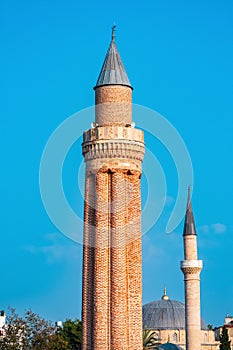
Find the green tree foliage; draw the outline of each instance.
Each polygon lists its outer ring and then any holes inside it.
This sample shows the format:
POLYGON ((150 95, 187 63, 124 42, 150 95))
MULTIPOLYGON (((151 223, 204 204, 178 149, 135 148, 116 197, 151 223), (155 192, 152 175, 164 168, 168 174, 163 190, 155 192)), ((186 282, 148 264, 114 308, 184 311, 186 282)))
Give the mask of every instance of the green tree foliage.
POLYGON ((228 331, 225 325, 224 325, 222 329, 222 332, 220 336, 220 350, 231 350, 231 347, 228 334, 228 331))
POLYGON ((24 325, 25 329, 24 332, 24 336, 23 343, 27 346, 24 348, 29 349, 35 350, 37 349, 44 350, 48 349, 48 344, 50 340, 51 335, 55 332, 55 328, 52 324, 51 322, 44 320, 46 319, 41 319, 40 316, 34 313, 30 310, 25 313, 24 318, 24 325))
POLYGON ((152 331, 148 329, 143 329, 143 350, 156 349, 158 348, 156 346, 161 344, 157 338, 156 340, 156 332, 152 331))
POLYGON ((23 318, 19 317, 20 316, 16 313, 15 309, 8 309, 9 312, 7 316, 7 320, 8 324, 7 328, 4 329, 5 334, 4 338, 0 340, 0 349, 3 350, 16 350, 20 349, 20 344, 22 343, 22 339, 24 331, 25 331, 24 322, 23 318))
POLYGON ((69 320, 64 321, 63 328, 57 328, 49 321, 47 321, 31 311, 32 310, 26 311, 22 317, 19 316, 14 309, 9 309, 7 313, 7 323, 5 326, 5 336, 0 341, 0 350, 81 350, 81 330, 82 328, 81 321, 77 320, 73 321, 69 320))
POLYGON ((77 350, 81 349, 82 337, 82 325, 81 321, 77 319, 73 321, 69 319, 67 319, 63 324, 63 326, 58 332, 62 339, 68 343, 68 349, 71 350, 77 350))

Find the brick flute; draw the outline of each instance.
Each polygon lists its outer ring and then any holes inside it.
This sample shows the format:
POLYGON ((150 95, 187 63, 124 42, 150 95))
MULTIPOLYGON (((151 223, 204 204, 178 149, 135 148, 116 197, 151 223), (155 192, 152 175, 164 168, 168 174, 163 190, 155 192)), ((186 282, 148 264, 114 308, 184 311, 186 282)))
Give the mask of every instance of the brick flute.
POLYGON ((82 350, 142 350, 142 300, 141 245, 141 196, 140 189, 141 167, 144 154, 144 143, 143 132, 134 128, 132 121, 132 89, 115 43, 114 28, 111 42, 95 88, 95 122, 90 130, 84 132, 82 149, 86 165, 85 182, 83 273, 82 310, 83 331, 82 350))

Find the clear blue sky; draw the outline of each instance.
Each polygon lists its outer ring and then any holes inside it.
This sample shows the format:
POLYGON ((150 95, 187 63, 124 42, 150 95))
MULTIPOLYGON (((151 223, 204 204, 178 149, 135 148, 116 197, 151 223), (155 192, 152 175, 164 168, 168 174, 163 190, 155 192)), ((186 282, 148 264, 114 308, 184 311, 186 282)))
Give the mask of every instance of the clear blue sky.
MULTIPOLYGON (((134 102, 154 109, 167 118, 177 129, 187 145, 192 159, 195 179, 194 184, 193 203, 199 242, 199 257, 204 260, 204 268, 201 276, 202 314, 207 323, 218 325, 222 323, 226 313, 233 314, 233 290, 232 255, 233 237, 233 161, 232 157, 233 145, 233 70, 232 66, 233 52, 232 38, 233 34, 233 4, 230 0, 196 1, 167 0, 123 1, 78 1, 70 0, 30 1, 2 0, 0 9, 1 45, 1 95, 2 99, 1 118, 1 270, 0 308, 5 309, 9 304, 20 312, 29 308, 52 320, 80 317, 81 301, 81 269, 82 247, 63 236, 50 221, 44 209, 40 196, 38 177, 40 160, 43 149, 53 130, 70 115, 94 103, 94 93, 92 89, 95 84, 109 44, 112 23, 117 22, 117 45, 134 89, 134 102)), ((183 259, 182 236, 182 223, 170 236, 164 233, 167 218, 172 209, 177 193, 177 184, 174 166, 163 148, 158 145, 156 155, 164 167, 168 184, 168 201, 160 221, 143 238, 143 303, 161 298, 163 284, 167 284, 168 294, 172 299, 184 301, 183 277, 178 264, 183 259)), ((64 172, 64 188, 71 203, 75 203, 77 190, 77 170, 81 159, 80 142, 76 143, 68 156, 64 172)), ((78 213, 82 212, 81 202, 76 202, 78 213)))

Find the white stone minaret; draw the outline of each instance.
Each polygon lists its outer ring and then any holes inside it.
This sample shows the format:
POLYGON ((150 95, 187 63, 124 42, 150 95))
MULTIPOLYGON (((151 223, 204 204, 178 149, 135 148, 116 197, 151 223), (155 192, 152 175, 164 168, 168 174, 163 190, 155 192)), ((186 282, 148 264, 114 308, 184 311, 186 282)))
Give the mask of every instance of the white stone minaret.
POLYGON ((187 204, 184 228, 183 234, 184 244, 184 261, 181 261, 181 269, 184 275, 185 293, 185 314, 186 336, 186 350, 201 350, 201 326, 200 303, 200 273, 202 269, 202 260, 198 260, 197 249, 196 232, 190 197, 190 188, 188 194, 188 200, 187 204))

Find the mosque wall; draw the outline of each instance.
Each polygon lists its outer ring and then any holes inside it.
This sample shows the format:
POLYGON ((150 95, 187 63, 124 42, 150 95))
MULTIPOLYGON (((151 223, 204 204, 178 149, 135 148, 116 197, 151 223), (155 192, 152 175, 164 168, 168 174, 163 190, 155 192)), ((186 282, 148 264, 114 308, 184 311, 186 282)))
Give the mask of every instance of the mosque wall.
MULTIPOLYGON (((167 342, 178 345, 178 346, 182 347, 182 349, 186 350, 185 339, 185 329, 168 329, 158 330, 155 329, 150 331, 155 333, 154 339, 158 341, 159 344, 163 344, 167 342)), ((219 341, 215 341, 215 332, 212 330, 201 330, 201 349, 199 350, 219 350, 219 341)))

